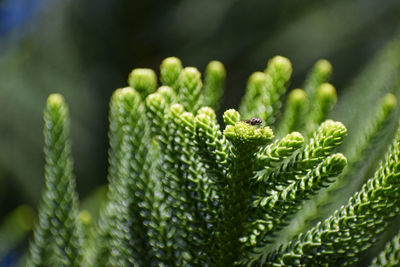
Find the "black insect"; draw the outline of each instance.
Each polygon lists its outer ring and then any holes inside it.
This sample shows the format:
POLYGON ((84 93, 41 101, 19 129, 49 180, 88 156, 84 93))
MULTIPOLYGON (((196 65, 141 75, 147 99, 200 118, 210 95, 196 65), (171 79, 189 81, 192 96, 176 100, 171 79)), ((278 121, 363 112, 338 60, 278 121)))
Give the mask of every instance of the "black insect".
POLYGON ((244 122, 254 126, 257 125, 259 125, 263 123, 263 120, 259 118, 250 118, 252 119, 244 120, 244 122))

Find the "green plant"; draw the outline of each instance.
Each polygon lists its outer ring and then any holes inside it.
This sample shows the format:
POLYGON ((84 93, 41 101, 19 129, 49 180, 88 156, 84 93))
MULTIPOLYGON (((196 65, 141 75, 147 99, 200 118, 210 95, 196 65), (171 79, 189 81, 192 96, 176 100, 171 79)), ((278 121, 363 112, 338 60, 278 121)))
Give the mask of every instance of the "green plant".
MULTIPOLYGON (((45 112, 46 186, 39 209, 39 218, 30 247, 29 264, 35 266, 224 266, 243 265, 288 266, 350 265, 356 263, 376 240, 378 234, 384 231, 399 211, 400 133, 396 137, 376 172, 347 203, 326 218, 317 212, 326 209, 326 198, 340 195, 348 175, 367 164, 368 152, 390 127, 396 104, 395 95, 386 95, 376 116, 360 135, 358 143, 353 144, 349 159, 337 151, 347 135, 347 128, 342 123, 326 119, 337 100, 335 87, 328 83, 332 68, 326 60, 318 61, 310 73, 304 86, 305 90, 295 89, 285 97, 292 71, 291 62, 284 57, 276 56, 270 60, 264 72, 257 72, 250 76, 244 97, 238 111, 231 109, 224 112, 222 118, 226 127, 222 130, 214 109, 218 108, 225 81, 225 68, 220 62, 214 61, 207 66, 203 85, 200 72, 192 67, 184 67, 178 58, 166 58, 161 65, 160 78, 162 86, 157 89, 157 77, 151 69, 134 69, 128 79, 129 87, 116 90, 111 98, 109 122, 109 169, 107 201, 100 211, 99 219, 84 236, 78 210, 68 139, 68 116, 66 104, 61 96, 56 94, 49 96, 45 112), (303 221, 301 225, 286 227, 291 221, 303 221), (305 203, 314 210, 301 211, 305 203), (279 241, 282 236, 289 236, 289 241, 279 241), (314 226, 309 222, 319 220, 314 226)), ((387 254, 398 253, 398 245, 393 245, 378 260, 382 263, 387 254)))

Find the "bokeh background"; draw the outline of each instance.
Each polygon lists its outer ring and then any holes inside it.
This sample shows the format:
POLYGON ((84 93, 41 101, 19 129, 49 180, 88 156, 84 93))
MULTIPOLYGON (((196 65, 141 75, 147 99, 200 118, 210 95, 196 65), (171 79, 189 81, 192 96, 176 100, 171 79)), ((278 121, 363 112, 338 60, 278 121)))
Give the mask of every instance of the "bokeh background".
MULTIPOLYGON (((83 200, 106 181, 107 129, 108 102, 113 90, 126 85, 129 72, 135 67, 148 67, 157 70, 160 63, 166 56, 176 56, 182 59, 185 66, 197 66, 202 72, 208 62, 215 59, 222 61, 227 68, 227 84, 222 109, 237 107, 244 90, 247 78, 252 72, 264 69, 268 59, 277 54, 287 57, 292 61, 294 70, 291 88, 300 87, 308 70, 320 58, 327 58, 334 67, 332 82, 338 89, 339 100, 351 86, 353 80, 369 61, 391 41, 397 38, 400 24, 400 0, 335 0, 282 1, 232 0, 145 0, 0 0, 0 237, 4 240, 13 218, 29 229, 27 215, 32 216, 43 186, 42 113, 47 96, 54 92, 63 93, 70 107, 72 125, 72 145, 75 162, 75 172, 80 196, 83 200)), ((6 265, 6 261, 1 261, 2 253, 14 245, 10 240, 8 248, 4 248, 4 242, 0 242, 0 264, 6 265)), ((27 231, 15 242, 15 246, 24 246, 27 231)))

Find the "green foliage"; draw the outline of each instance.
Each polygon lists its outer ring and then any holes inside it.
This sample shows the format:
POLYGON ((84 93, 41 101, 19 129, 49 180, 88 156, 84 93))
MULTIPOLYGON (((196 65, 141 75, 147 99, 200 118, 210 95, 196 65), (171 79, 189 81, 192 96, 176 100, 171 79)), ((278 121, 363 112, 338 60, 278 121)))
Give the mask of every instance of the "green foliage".
POLYGON ((203 106, 209 106, 217 110, 219 107, 219 101, 222 97, 225 84, 226 73, 224 65, 218 61, 211 61, 207 66, 205 73, 205 79, 203 93, 203 106))
POLYGON ((217 266, 229 266, 233 264, 244 255, 244 248, 241 244, 248 236, 251 225, 249 225, 248 220, 251 211, 249 205, 252 195, 252 182, 251 177, 254 176, 253 172, 256 159, 256 153, 273 138, 272 130, 268 127, 257 129, 246 123, 238 121, 235 125, 229 125, 225 128, 224 133, 225 137, 231 142, 227 159, 229 163, 228 170, 228 175, 226 178, 226 183, 220 195, 221 201, 220 216, 221 220, 217 227, 217 235, 216 242, 218 246, 217 257, 214 264, 217 266))
POLYGON ((144 97, 155 90, 157 86, 157 79, 156 75, 153 70, 149 69, 134 69, 130 74, 128 78, 128 83, 130 87, 134 88, 138 92, 144 97))
POLYGON ((169 58, 164 59, 160 67, 160 79, 162 84, 170 87, 174 89, 175 91, 178 90, 178 78, 182 69, 182 65, 181 61, 177 58, 173 57, 169 57, 169 58))
MULTIPOLYGON (((183 67, 180 60, 172 57, 164 60, 160 68, 161 85, 157 90, 157 81, 154 71, 147 69, 134 69, 128 79, 129 87, 116 90, 110 101, 109 168, 107 200, 92 230, 93 234, 84 234, 88 248, 81 248, 81 222, 91 214, 84 213, 79 221, 71 171, 67 138, 68 129, 66 108, 58 95, 50 96, 45 115, 46 187, 43 203, 39 208, 39 220, 31 246, 31 264, 44 265, 58 261, 69 266, 220 266, 250 265, 271 266, 333 266, 355 264, 399 212, 400 132, 377 171, 348 202, 326 219, 321 215, 320 221, 308 230, 301 224, 295 228, 284 229, 292 220, 301 218, 308 223, 317 215, 311 212, 303 213, 303 206, 323 208, 326 198, 345 186, 345 177, 367 163, 367 155, 388 127, 396 106, 396 96, 386 95, 376 115, 348 158, 338 151, 348 133, 343 123, 327 119, 337 99, 335 88, 327 82, 332 72, 331 64, 325 60, 318 61, 309 74, 304 89, 295 89, 284 99, 292 71, 291 62, 283 57, 277 56, 270 60, 264 72, 256 72, 250 76, 240 110, 228 109, 222 115, 225 127, 219 125, 214 108, 218 108, 225 81, 225 68, 220 62, 212 61, 207 67, 203 84, 200 73, 195 67, 183 67), (71 201, 62 224, 51 225, 61 209, 55 210, 54 204, 62 205, 65 201, 71 201), (58 254, 53 255, 43 240, 56 240, 58 254), (293 231, 297 234, 288 241, 278 239, 281 235, 290 236, 293 231), (277 127, 277 137, 272 131, 277 127)), ((389 245, 386 254, 374 261, 385 261, 397 245, 389 245)))
POLYGON ((313 108, 309 111, 308 122, 306 120, 305 131, 309 137, 312 134, 314 130, 326 117, 336 103, 337 97, 335 88, 331 84, 327 83, 322 83, 317 87, 315 95, 315 99, 310 99, 309 107, 313 108))
POLYGON ((354 179, 361 169, 368 165, 376 152, 374 150, 387 131, 393 117, 396 105, 396 97, 391 94, 387 94, 382 99, 375 116, 365 128, 363 133, 354 145, 349 149, 348 156, 349 165, 348 166, 333 185, 328 188, 316 197, 313 201, 309 203, 302 215, 301 220, 305 222, 300 223, 292 232, 299 233, 317 221, 323 219, 330 214, 333 210, 332 206, 339 202, 342 194, 347 192, 351 192, 350 188, 359 187, 368 179, 363 179, 354 181, 354 179))
MULTIPOLYGON (((109 200, 100 216, 99 235, 99 251, 95 258, 96 265, 126 266, 134 264, 135 260, 139 260, 137 249, 143 248, 140 246, 134 246, 144 233, 139 231, 139 235, 133 235, 130 225, 135 226, 135 231, 140 229, 140 222, 142 219, 139 213, 134 213, 134 205, 138 205, 139 201, 133 203, 132 192, 132 183, 133 175, 137 176, 134 168, 135 160, 133 157, 133 152, 140 154, 137 147, 134 146, 139 143, 133 142, 133 135, 137 137, 137 127, 140 116, 140 107, 141 103, 139 94, 131 88, 124 88, 116 91, 111 99, 110 110, 110 170, 108 199, 109 200), (134 224, 139 220, 139 225, 134 224), (134 222, 131 222, 134 214, 134 222)), ((134 79, 134 75, 130 76, 134 79)))
POLYGON ((250 76, 246 90, 246 94, 243 99, 240 105, 240 113, 245 117, 253 117, 257 116, 266 121, 268 125, 273 125, 276 121, 277 117, 279 116, 282 104, 282 98, 287 89, 288 82, 292 73, 292 67, 290 61, 286 58, 280 56, 276 56, 268 62, 265 72, 257 72, 250 76))
POLYGON ((308 76, 304 85, 304 89, 309 98, 311 103, 314 103, 316 96, 316 91, 319 86, 324 83, 329 81, 329 79, 332 73, 332 66, 329 61, 322 59, 315 63, 308 76))
POLYGON ((375 242, 375 236, 385 230, 392 219, 398 214, 399 210, 398 202, 400 198, 399 182, 400 172, 400 164, 399 160, 400 152, 400 130, 385 158, 376 172, 373 178, 369 179, 359 192, 355 193, 350 199, 347 205, 343 206, 330 217, 313 228, 303 235, 301 234, 282 248, 277 251, 272 253, 265 264, 277 266, 299 266, 320 265, 328 263, 331 265, 350 265, 357 261, 358 257, 375 242))
POLYGON ((285 112, 279 125, 278 132, 278 136, 282 136, 285 133, 292 132, 296 130, 299 130, 303 128, 307 110, 305 109, 308 107, 307 96, 303 89, 293 89, 288 95, 286 104, 285 108, 285 112))
POLYGON ((371 266, 377 267, 378 266, 386 266, 384 267, 394 266, 398 265, 400 261, 400 234, 396 234, 391 241, 389 241, 384 249, 377 257, 373 259, 371 266))
POLYGON ((187 67, 182 70, 179 76, 178 81, 179 90, 177 93, 177 98, 178 102, 182 104, 185 109, 190 111, 198 109, 201 103, 200 96, 202 87, 201 74, 196 68, 192 67, 187 67))
POLYGON ((42 194, 42 201, 38 210, 38 220, 35 225, 33 238, 29 248, 30 253, 26 266, 79 266, 82 261, 82 249, 81 245, 82 239, 81 226, 78 217, 78 201, 75 186, 75 181, 72 175, 72 162, 69 141, 69 120, 68 109, 62 96, 57 94, 52 94, 48 98, 44 115, 44 134, 45 144, 44 148, 45 156, 45 188, 42 194))

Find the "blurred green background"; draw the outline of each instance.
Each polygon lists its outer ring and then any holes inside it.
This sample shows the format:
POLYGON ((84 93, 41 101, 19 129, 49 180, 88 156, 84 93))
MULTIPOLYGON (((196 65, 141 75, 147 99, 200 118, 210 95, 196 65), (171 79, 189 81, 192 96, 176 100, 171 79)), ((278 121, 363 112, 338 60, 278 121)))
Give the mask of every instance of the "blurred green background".
MULTIPOLYGON (((148 0, 144 1, 124 0, 0 0, 0 222, 5 222, 13 216, 18 218, 17 207, 24 204, 34 207, 38 202, 43 184, 42 113, 46 98, 51 92, 58 92, 64 95, 70 107, 72 125, 72 145, 79 193, 82 199, 106 181, 107 129, 108 101, 114 89, 125 86, 128 73, 135 67, 149 67, 157 70, 161 60, 168 56, 178 56, 185 65, 197 66, 202 72, 208 62, 215 59, 222 61, 227 68, 227 83, 222 110, 237 107, 244 90, 247 78, 252 72, 264 69, 268 59, 277 54, 287 57, 293 62, 294 72, 291 88, 300 87, 308 70, 317 59, 324 58, 330 60, 334 68, 332 83, 337 87, 340 96, 345 94, 353 79, 370 59, 398 34, 400 19, 400 1, 396 0, 336 0, 282 1, 194 0, 148 0)), ((26 215, 27 206, 22 206, 26 215)), ((347 108, 341 104, 342 111, 347 108)))

